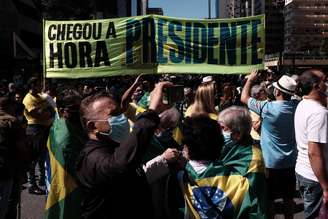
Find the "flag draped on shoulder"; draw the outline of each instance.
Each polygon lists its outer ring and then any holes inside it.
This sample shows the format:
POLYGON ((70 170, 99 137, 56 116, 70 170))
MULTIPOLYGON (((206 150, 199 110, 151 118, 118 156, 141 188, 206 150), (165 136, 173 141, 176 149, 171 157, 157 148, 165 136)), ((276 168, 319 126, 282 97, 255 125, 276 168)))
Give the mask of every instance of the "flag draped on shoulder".
POLYGON ((223 151, 220 161, 210 162, 205 170, 200 173, 194 170, 190 163, 187 163, 186 170, 183 174, 179 174, 180 184, 183 191, 185 202, 185 218, 192 218, 196 219, 211 218, 265 218, 266 205, 265 200, 266 200, 264 166, 261 150, 254 146, 235 146, 223 151))
POLYGON ((57 118, 53 123, 50 132, 47 145, 49 158, 47 162, 48 163, 47 174, 48 193, 45 211, 45 218, 50 219, 57 219, 64 218, 75 219, 81 218, 81 212, 80 205, 81 201, 80 190, 75 179, 75 172, 74 170, 75 160, 80 151, 80 149, 84 144, 83 136, 81 131, 75 127, 74 127, 67 121, 65 119, 57 118))

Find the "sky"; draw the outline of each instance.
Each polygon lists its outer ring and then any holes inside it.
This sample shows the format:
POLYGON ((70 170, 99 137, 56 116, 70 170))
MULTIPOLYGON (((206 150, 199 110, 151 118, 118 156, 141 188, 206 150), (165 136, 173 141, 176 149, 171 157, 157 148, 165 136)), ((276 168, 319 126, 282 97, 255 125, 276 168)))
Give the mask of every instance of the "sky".
MULTIPOLYGON (((208 16, 208 0, 148 0, 149 2, 149 7, 160 7, 163 9, 164 13, 165 16, 169 16, 185 18, 191 18, 200 19, 207 18, 208 16)), ((212 8, 211 17, 213 18, 215 15, 214 8, 215 4, 215 0, 212 0, 212 8)))

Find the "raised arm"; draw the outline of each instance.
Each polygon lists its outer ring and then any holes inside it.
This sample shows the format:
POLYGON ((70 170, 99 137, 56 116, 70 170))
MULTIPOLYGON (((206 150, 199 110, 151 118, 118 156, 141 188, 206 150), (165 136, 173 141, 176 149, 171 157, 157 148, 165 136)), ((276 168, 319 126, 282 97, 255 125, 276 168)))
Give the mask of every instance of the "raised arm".
POLYGON ((172 86, 171 82, 162 82, 157 84, 154 90, 152 91, 151 96, 149 109, 138 117, 137 121, 134 125, 134 129, 133 130, 125 141, 121 142, 120 146, 114 152, 113 156, 109 156, 105 158, 105 162, 102 162, 101 167, 101 175, 105 176, 107 180, 108 179, 112 179, 116 176, 125 172, 129 169, 134 169, 141 165, 141 160, 144 154, 150 143, 151 138, 160 121, 158 114, 161 112, 163 87, 172 86))
POLYGON ((254 71, 253 69, 250 75, 249 75, 247 80, 243 88, 241 96, 241 102, 245 104, 247 104, 250 97, 250 93, 252 85, 254 81, 257 77, 258 73, 258 71, 256 68, 254 71))
POLYGON ((122 97, 121 102, 121 107, 122 113, 123 113, 127 110, 129 102, 131 101, 131 98, 133 94, 137 87, 141 84, 141 80, 140 79, 142 75, 141 73, 136 79, 132 85, 126 90, 122 97))

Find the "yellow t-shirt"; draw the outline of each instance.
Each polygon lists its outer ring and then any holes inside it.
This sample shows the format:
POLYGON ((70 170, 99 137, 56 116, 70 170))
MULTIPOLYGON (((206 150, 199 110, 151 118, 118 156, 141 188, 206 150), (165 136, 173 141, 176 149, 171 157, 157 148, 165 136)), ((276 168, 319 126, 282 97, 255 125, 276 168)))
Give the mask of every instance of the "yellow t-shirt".
POLYGON ((23 103, 25 107, 24 112, 24 116, 26 117, 28 124, 36 124, 45 125, 47 126, 51 124, 51 120, 53 120, 47 117, 41 118, 36 118, 31 115, 31 111, 36 110, 44 110, 50 106, 46 99, 41 94, 37 94, 37 96, 31 95, 33 94, 27 93, 23 100, 23 103))
MULTIPOLYGON (((216 113, 209 113, 208 116, 212 119, 216 121, 218 121, 218 114, 216 113)), ((189 106, 186 111, 185 113, 185 117, 190 117, 191 115, 191 106, 189 106)))

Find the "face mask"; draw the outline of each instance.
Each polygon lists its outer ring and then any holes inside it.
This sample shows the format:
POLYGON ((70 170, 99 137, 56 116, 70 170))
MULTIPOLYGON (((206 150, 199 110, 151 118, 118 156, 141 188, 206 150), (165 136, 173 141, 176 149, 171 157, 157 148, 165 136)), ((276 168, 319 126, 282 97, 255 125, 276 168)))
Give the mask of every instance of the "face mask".
POLYGON ((108 134, 109 137, 114 141, 120 143, 125 139, 126 139, 130 132, 130 126, 127 118, 122 114, 121 114, 117 116, 111 116, 108 120, 109 124, 111 128, 108 134))
POLYGON ((278 96, 277 93, 278 92, 276 88, 274 88, 273 92, 273 96, 276 98, 278 96))
POLYGON ((223 131, 222 130, 222 134, 224 139, 224 144, 226 145, 234 142, 233 141, 233 140, 231 136, 231 132, 223 131))
POLYGON ((160 142, 162 142, 166 143, 170 141, 171 139, 172 134, 171 134, 169 130, 163 130, 165 131, 160 131, 160 132, 155 134, 155 135, 160 142))

